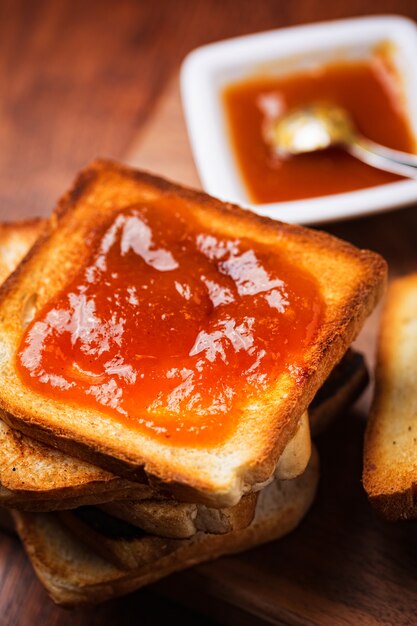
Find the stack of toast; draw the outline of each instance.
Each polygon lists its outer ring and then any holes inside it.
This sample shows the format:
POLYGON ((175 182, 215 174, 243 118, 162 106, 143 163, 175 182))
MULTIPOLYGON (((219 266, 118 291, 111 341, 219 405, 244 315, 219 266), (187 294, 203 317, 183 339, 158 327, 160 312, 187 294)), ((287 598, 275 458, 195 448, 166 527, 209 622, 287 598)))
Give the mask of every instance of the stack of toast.
POLYGON ((96 602, 137 589, 176 570, 281 537, 295 528, 312 504, 318 483, 318 457, 310 438, 354 401, 368 382, 363 358, 349 348, 383 292, 386 274, 385 262, 375 253, 363 251, 323 233, 269 220, 158 178, 106 161, 97 161, 82 172, 49 219, 0 227, 0 382, 0 505, 12 512, 14 524, 36 572, 54 601, 67 606, 96 602))

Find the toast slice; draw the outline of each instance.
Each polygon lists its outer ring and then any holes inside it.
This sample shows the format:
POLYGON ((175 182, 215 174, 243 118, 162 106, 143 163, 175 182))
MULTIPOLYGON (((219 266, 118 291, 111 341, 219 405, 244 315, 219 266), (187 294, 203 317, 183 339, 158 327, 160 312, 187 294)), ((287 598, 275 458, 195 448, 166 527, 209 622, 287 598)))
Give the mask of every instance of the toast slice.
MULTIPOLYGON (((170 538, 186 538, 199 531, 222 534, 243 528, 252 521, 255 510, 256 494, 248 494, 234 507, 218 510, 199 505, 165 500, 150 487, 119 478, 90 464, 80 461, 14 431, 0 421, 0 503, 25 510, 40 511, 70 509, 87 504, 96 504, 113 500, 102 506, 104 510, 143 529, 148 533, 170 538)), ((342 404, 349 405, 362 390, 366 377, 366 371, 362 356, 348 352, 332 373, 309 410, 310 420, 314 430, 324 421, 328 422, 341 412, 342 404)), ((0 225, 0 280, 4 281, 25 255, 44 228, 44 220, 34 220, 30 222, 20 222, 0 225)))
POLYGON ((162 537, 183 539, 191 537, 199 531, 214 534, 223 534, 244 528, 250 524, 254 516, 258 493, 253 493, 243 496, 239 503, 232 507, 220 509, 209 508, 203 505, 164 501, 136 501, 128 500, 117 502, 111 502, 103 504, 99 507, 102 511, 142 529, 148 533, 162 537))
POLYGON ((261 218, 197 192, 182 188, 155 177, 108 162, 98 161, 80 175, 71 191, 62 199, 49 224, 48 231, 37 242, 23 262, 2 288, 0 295, 0 406, 9 425, 41 441, 52 442, 66 452, 134 480, 161 484, 179 499, 219 507, 235 505, 244 493, 270 478, 282 452, 297 430, 300 418, 319 388, 348 347, 382 293, 385 282, 386 269, 384 261, 377 254, 359 250, 326 234, 261 218), (91 251, 85 240, 104 222, 114 218, 129 207, 167 206, 173 203, 203 230, 208 229, 222 240, 235 241, 240 238, 285 256, 302 272, 307 272, 317 285, 324 302, 323 319, 309 347, 303 351, 303 366, 295 370, 281 372, 256 402, 241 400, 238 424, 226 438, 209 449, 191 445, 173 445, 162 440, 156 440, 130 423, 116 420, 106 412, 55 399, 36 392, 23 383, 16 370, 15 357, 25 332, 24 326, 29 314, 36 314, 63 289, 73 275, 83 267, 91 251))
MULTIPOLYGON (((131 592, 175 572, 208 560, 212 560, 226 554, 240 552, 279 538, 292 531, 300 522, 313 502, 318 482, 318 457, 314 451, 306 473, 291 481, 275 481, 262 491, 258 501, 255 518, 249 527, 223 535, 212 535, 198 532, 192 539, 177 540, 177 548, 169 553, 155 558, 152 563, 128 570, 118 567, 98 555, 95 551, 81 542, 62 524, 55 513, 31 513, 13 512, 16 528, 37 575, 51 597, 58 604, 69 607, 96 603, 131 592)), ((121 538, 118 550, 122 551, 127 544, 125 539, 121 538)))
POLYGON ((76 537, 101 556, 119 568, 125 570, 134 570, 153 563, 164 556, 176 550, 181 544, 182 540, 156 536, 156 534, 149 534, 135 526, 114 517, 93 506, 88 506, 69 511, 64 511, 56 514, 61 523, 76 537))
POLYGON ((363 483, 371 503, 380 514, 389 520, 417 518, 417 273, 396 280, 390 286, 382 315, 378 344, 375 393, 365 437, 363 483))

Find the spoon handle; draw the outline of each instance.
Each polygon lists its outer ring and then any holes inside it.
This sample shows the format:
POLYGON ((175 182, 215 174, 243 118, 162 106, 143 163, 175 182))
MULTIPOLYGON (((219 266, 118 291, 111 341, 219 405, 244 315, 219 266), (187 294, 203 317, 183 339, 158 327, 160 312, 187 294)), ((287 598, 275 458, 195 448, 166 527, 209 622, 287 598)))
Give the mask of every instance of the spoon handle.
POLYGON ((388 148, 363 137, 358 137, 346 147, 348 151, 351 155, 376 168, 411 178, 417 178, 417 155, 406 153, 388 148))

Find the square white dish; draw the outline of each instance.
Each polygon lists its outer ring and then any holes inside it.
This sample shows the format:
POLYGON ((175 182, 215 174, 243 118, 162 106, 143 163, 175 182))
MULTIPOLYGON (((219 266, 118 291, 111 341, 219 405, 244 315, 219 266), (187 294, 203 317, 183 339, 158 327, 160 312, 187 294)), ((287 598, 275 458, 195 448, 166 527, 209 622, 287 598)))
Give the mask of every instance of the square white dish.
POLYGON ((265 204, 254 204, 250 201, 233 154, 222 101, 222 92, 226 85, 266 71, 277 73, 291 73, 333 61, 367 58, 378 45, 389 43, 390 47, 390 59, 394 64, 401 81, 411 128, 417 139, 417 26, 412 20, 397 16, 372 16, 275 30, 214 43, 194 50, 184 60, 181 70, 181 93, 187 127, 194 158, 204 189, 213 196, 249 208, 258 214, 289 222, 305 224, 324 222, 356 217, 403 206, 417 202, 417 180, 404 180, 361 190, 309 199, 265 204))

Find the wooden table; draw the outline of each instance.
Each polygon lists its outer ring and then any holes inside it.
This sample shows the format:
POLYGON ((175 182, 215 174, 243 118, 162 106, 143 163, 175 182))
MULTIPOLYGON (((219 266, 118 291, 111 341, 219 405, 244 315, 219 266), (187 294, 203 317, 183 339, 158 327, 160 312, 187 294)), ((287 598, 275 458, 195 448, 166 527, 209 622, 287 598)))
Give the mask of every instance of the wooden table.
MULTIPOLYGON (((373 13, 401 13, 417 18, 416 1, 396 0, 375 3, 368 0, 335 0, 328 4, 318 0, 278 1, 274 2, 181 0, 142 2, 85 2, 81 0, 9 1, 0 2, 0 73, 3 87, 0 99, 0 219, 11 219, 49 213, 60 193, 68 186, 77 170, 98 155, 134 161, 185 181, 196 180, 182 130, 175 80, 180 61, 192 47, 221 38, 298 23, 373 13), (181 160, 170 157, 178 135, 181 141, 181 160)), ((237 558, 230 558, 173 576, 150 589, 91 611, 69 613, 53 606, 34 576, 16 539, 0 534, 0 624, 26 626, 38 623, 53 625, 155 624, 180 619, 183 624, 220 622, 238 624, 414 624, 417 620, 414 604, 417 594, 417 531, 415 524, 387 525, 377 520, 368 505, 360 485, 363 415, 369 403, 369 392, 354 415, 347 416, 319 441, 323 470, 319 497, 310 514, 297 531, 284 540, 237 558), (196 615, 193 610, 207 614, 207 622, 196 615), (177 600, 187 604, 192 610, 178 607, 177 600)), ((375 248, 387 258, 395 275, 417 268, 417 219, 413 208, 377 217, 330 226, 326 229, 361 246, 375 248)), ((371 358, 375 319, 367 327, 359 342, 371 358)))

